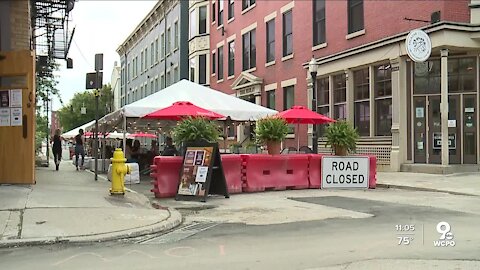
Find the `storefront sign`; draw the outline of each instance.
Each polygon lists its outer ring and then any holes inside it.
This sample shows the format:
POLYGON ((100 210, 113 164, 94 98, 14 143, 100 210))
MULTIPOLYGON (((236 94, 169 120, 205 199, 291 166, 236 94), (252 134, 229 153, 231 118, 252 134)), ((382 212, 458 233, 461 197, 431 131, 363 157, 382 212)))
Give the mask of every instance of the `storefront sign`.
POLYGON ((424 108, 422 107, 417 107, 415 111, 416 111, 416 118, 424 118, 424 108))
POLYGON ((408 35, 406 39, 406 48, 408 56, 415 62, 425 62, 430 56, 432 50, 431 41, 428 35, 422 30, 418 29, 411 31, 408 35))
POLYGON ((368 157, 356 157, 350 156, 346 157, 332 156, 322 156, 322 188, 368 188, 369 182, 369 172, 370 166, 368 157))
MULTIPOLYGON (((442 134, 440 133, 433 133, 433 149, 441 149, 442 141, 442 134)), ((454 133, 448 135, 448 145, 450 150, 452 150, 456 149, 456 134, 454 133)))
POLYGON ((450 128, 451 127, 455 128, 456 126, 456 120, 448 120, 448 127, 450 128))

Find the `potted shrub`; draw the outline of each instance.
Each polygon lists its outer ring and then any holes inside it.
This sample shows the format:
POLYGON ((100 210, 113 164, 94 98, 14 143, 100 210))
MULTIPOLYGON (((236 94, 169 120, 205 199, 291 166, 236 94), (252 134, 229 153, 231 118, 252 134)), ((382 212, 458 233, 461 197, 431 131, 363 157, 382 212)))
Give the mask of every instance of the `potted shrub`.
POLYGON ((199 117, 188 117, 177 123, 177 124, 172 130, 173 138, 176 144, 183 144, 187 142, 199 142, 203 141, 208 142, 217 142, 220 135, 220 132, 217 125, 213 122, 205 118, 199 117))
POLYGON ((248 142, 245 146, 245 152, 249 154, 259 153, 258 152, 258 145, 253 141, 248 142))
POLYGON ((262 144, 267 144, 268 154, 280 154, 281 141, 285 139, 288 132, 288 124, 284 119, 275 117, 268 117, 266 118, 260 119, 257 123, 255 131, 257 141, 262 144))
POLYGON ((233 142, 235 143, 230 144, 230 152, 232 153, 239 154, 240 152, 240 148, 243 146, 239 143, 237 142, 233 142))
POLYGON ((346 156, 350 152, 354 152, 356 149, 356 144, 359 136, 357 130, 349 123, 343 120, 331 124, 326 128, 325 135, 327 141, 325 146, 331 146, 336 156, 346 156))

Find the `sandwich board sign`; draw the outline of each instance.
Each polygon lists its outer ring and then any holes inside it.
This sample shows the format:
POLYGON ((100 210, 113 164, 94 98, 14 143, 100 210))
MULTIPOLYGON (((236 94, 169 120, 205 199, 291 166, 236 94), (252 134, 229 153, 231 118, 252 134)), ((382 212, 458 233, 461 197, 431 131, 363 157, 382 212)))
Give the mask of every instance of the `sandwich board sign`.
POLYGON ((229 198, 227 187, 220 155, 218 148, 218 143, 188 143, 185 148, 182 167, 180 173, 180 177, 177 191, 176 200, 197 200, 205 202, 209 194, 214 194, 223 195, 227 198, 229 198))
POLYGON ((322 180, 321 187, 322 189, 337 188, 347 189, 352 188, 368 189, 369 185, 369 174, 370 164, 369 157, 355 156, 347 156, 343 157, 335 156, 322 156, 322 180))

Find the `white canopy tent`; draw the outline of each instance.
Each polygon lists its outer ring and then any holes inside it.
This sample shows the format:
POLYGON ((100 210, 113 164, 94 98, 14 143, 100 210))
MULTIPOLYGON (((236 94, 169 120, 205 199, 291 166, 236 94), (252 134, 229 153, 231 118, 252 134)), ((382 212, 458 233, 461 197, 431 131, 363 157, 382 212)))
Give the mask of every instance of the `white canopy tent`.
POLYGON ((91 126, 95 124, 95 120, 92 121, 87 123, 83 125, 66 132, 61 135, 64 139, 71 139, 75 137, 79 132, 80 129, 83 129, 84 131, 91 126))
POLYGON ((234 121, 254 121, 264 117, 278 113, 277 111, 252 103, 247 101, 204 86, 198 84, 184 79, 162 90, 142 99, 127 105, 117 111, 106 116, 101 120, 101 124, 108 122, 114 122, 119 123, 122 116, 125 118, 140 118, 152 112, 169 106, 178 101, 188 101, 202 108, 230 117, 234 121))
MULTIPOLYGON (((122 132, 127 132, 127 123, 128 119, 138 119, 157 110, 171 106, 174 102, 183 101, 188 101, 202 108, 230 117, 232 121, 255 121, 261 118, 279 113, 276 111, 224 93, 198 84, 184 79, 164 89, 135 102, 126 105, 120 109, 105 116, 99 120, 99 124, 106 130, 121 126, 122 132)), ((126 137, 124 136, 124 148, 126 137)), ((138 121, 138 125, 142 121, 138 121)))

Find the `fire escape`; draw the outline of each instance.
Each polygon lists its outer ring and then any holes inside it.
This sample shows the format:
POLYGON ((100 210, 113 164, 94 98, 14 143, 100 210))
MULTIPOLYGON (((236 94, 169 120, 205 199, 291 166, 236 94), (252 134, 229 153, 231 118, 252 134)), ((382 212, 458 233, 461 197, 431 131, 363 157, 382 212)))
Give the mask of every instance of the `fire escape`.
POLYGON ((51 65, 57 59, 67 60, 67 68, 72 68, 72 61, 68 56, 68 52, 71 44, 75 29, 69 32, 69 15, 75 4, 75 0, 31 0, 31 15, 33 46, 37 56, 37 69, 40 73, 39 75, 46 75, 51 72, 51 65))

